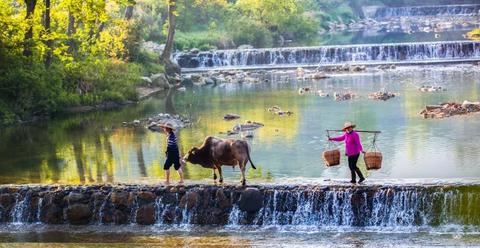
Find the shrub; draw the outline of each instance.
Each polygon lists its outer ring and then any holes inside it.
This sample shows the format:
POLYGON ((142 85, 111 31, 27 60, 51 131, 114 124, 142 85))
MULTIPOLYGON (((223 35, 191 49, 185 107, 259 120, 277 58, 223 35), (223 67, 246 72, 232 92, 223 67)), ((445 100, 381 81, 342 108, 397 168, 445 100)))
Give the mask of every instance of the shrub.
POLYGON ((239 17, 241 18, 230 21, 228 25, 229 34, 230 34, 235 44, 240 45, 244 44, 248 44, 252 45, 256 47, 268 47, 273 45, 273 34, 261 23, 257 21, 251 19, 247 17, 239 17))
POLYGON ((205 32, 192 32, 190 33, 176 32, 175 37, 174 45, 175 49, 182 50, 189 50, 193 48, 198 48, 198 49, 202 48, 208 50, 215 49, 217 46, 217 44, 224 34, 220 32, 207 31, 205 32))

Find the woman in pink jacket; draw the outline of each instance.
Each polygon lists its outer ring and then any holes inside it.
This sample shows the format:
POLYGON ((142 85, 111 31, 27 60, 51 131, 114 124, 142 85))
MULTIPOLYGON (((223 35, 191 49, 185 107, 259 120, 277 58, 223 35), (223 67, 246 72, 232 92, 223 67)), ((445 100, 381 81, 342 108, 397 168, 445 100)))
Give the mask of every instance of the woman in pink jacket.
POLYGON ((342 129, 345 133, 341 136, 332 138, 328 137, 330 141, 335 141, 339 142, 341 141, 345 141, 345 145, 346 147, 345 151, 348 158, 349 167, 351 171, 351 183, 356 183, 356 174, 358 174, 360 180, 357 182, 362 183, 365 179, 361 172, 357 166, 357 162, 359 157, 362 152, 364 153, 360 138, 358 133, 354 131, 355 125, 349 122, 344 124, 344 128, 342 129))

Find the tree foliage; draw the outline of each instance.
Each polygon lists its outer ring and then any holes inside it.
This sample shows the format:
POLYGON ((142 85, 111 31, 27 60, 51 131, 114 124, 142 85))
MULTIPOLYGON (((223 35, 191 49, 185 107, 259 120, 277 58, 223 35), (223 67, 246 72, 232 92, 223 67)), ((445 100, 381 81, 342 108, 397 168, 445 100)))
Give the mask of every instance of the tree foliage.
POLYGON ((127 99, 135 99, 134 88, 144 70, 136 64, 140 57, 145 58, 140 52, 140 44, 142 37, 139 20, 126 18, 126 9, 133 4, 131 0, 2 0, 0 7, 0 124, 14 121, 18 119, 27 119, 33 116, 50 113, 72 105, 87 104, 95 104, 105 101, 123 101, 127 99), (111 77, 112 72, 116 73, 116 78, 111 77))

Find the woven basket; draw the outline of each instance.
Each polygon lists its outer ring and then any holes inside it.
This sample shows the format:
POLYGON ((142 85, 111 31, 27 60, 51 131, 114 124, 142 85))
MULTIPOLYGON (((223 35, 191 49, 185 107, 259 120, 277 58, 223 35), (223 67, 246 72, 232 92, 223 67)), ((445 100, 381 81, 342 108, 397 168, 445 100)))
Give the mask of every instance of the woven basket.
POLYGON ((382 153, 380 152, 366 152, 364 156, 364 160, 367 170, 376 170, 381 168, 382 160, 382 153))
POLYGON ((323 158, 326 166, 335 166, 340 164, 340 151, 339 149, 335 149, 333 150, 327 150, 323 152, 323 158))

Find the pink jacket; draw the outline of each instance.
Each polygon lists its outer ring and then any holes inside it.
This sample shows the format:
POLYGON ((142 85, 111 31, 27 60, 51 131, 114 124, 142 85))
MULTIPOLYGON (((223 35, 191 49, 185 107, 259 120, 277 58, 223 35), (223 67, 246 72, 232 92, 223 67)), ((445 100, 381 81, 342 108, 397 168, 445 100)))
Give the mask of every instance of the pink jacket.
POLYGON ((343 141, 345 140, 346 151, 346 155, 349 156, 353 156, 358 154, 362 152, 363 148, 358 133, 354 131, 353 131, 349 133, 345 133, 344 135, 338 137, 330 138, 330 140, 337 141, 343 141))

